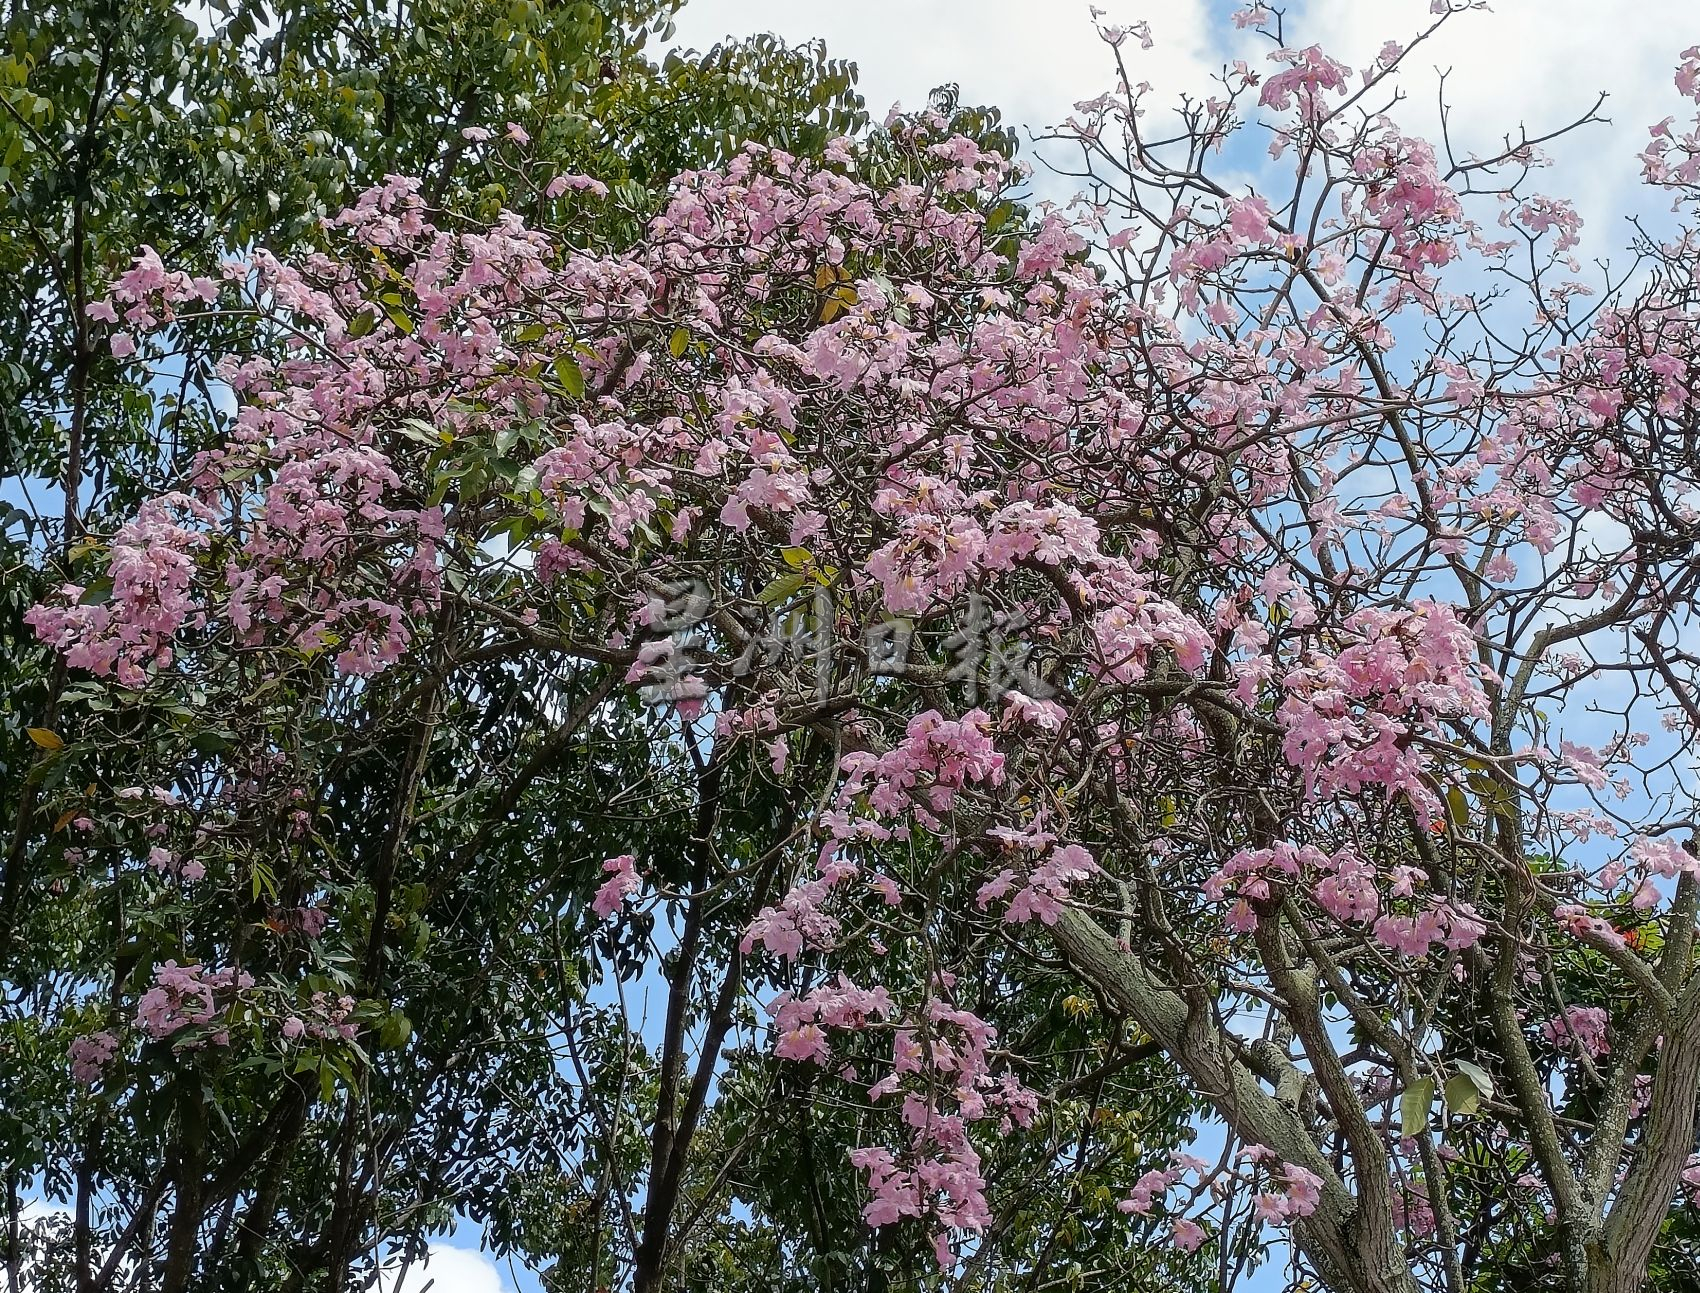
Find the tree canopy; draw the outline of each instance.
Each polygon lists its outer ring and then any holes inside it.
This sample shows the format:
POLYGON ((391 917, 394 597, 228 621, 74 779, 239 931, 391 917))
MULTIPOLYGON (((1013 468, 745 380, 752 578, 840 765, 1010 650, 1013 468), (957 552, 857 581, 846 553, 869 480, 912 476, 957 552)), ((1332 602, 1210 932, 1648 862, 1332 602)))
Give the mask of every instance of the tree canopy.
MULTIPOLYGON (((1119 83, 1055 134, 1079 156, 1080 203, 1035 204, 997 116, 953 101, 868 129, 821 55, 761 44, 653 68, 636 51, 654 12, 516 9, 436 55, 359 14, 313 9, 290 38, 237 12, 220 31, 261 74, 374 39, 374 56, 325 102, 420 114, 412 141, 373 127, 339 152, 336 186, 367 186, 318 222, 319 187, 264 223, 219 222, 180 255, 150 243, 62 297, 70 360, 44 421, 70 436, 66 517, 17 549, 29 571, 16 802, 0 920, 14 1268, 25 1182, 71 1202, 66 1225, 30 1231, 67 1288, 362 1288, 461 1213, 564 1289, 1231 1288, 1280 1244, 1288 1285, 1360 1293, 1677 1290, 1693 1283, 1700 1182, 1700 899, 1688 751, 1700 725, 1695 239, 1700 126, 1656 125, 1642 163, 1672 231, 1640 236, 1628 274, 1584 277, 1573 206, 1530 187, 1540 148, 1527 134, 1482 157, 1400 125, 1406 56, 1453 14, 1444 2, 1429 29, 1354 72, 1253 4, 1238 16, 1271 44, 1158 127, 1123 29, 1102 30, 1119 83), (77 486, 97 375, 145 450, 107 505, 77 486), (555 21, 615 44, 541 119, 521 119, 553 79, 555 21), (702 80, 696 128, 653 137, 624 104, 702 80), (1272 142, 1273 176, 1248 188, 1233 152, 1251 128, 1272 142), (170 379, 197 386, 194 435, 157 394, 170 379)), ((1675 83, 1700 103, 1700 51, 1687 53, 1675 83)))

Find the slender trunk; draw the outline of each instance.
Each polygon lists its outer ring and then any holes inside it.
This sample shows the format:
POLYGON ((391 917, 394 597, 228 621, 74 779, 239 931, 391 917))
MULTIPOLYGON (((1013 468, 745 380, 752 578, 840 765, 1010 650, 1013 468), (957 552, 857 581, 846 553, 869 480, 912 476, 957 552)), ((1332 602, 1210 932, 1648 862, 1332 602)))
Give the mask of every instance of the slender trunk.
POLYGON ((203 1211, 206 1120, 198 1084, 184 1082, 179 1093, 181 1128, 175 1182, 175 1196, 164 1270, 161 1279, 161 1293, 184 1293, 197 1265, 199 1235, 203 1211))
POLYGON ((20 1183, 16 1170, 9 1170, 7 1174, 7 1210, 5 1256, 5 1269, 9 1288, 15 1290, 21 1289, 21 1218, 20 1183))
POLYGON ((704 919, 704 899, 698 896, 705 885, 720 806, 723 763, 715 757, 703 773, 699 785, 697 816, 692 837, 691 903, 671 979, 660 1070, 660 1084, 652 1143, 642 1236, 636 1257, 633 1281, 635 1293, 655 1293, 660 1284, 682 1162, 682 1151, 692 1131, 679 1116, 679 1101, 689 1003, 704 919))
MULTIPOLYGON (((71 329, 70 416, 65 464, 61 482, 64 495, 59 560, 63 577, 70 579, 70 549, 82 529, 78 499, 82 481, 88 406, 88 376, 93 357, 87 325, 87 249, 86 200, 106 91, 117 27, 114 21, 102 45, 73 174, 73 199, 69 284, 60 276, 61 291, 69 290, 68 308, 71 329)), ((7 964, 15 937, 29 830, 39 793, 39 773, 49 752, 40 751, 19 795, 0 879, 0 968, 7 964)), ((63 657, 56 654, 39 725, 51 730, 57 722, 59 700, 67 677, 63 657)))
POLYGON ((340 1293, 346 1288, 355 1239, 359 1231, 359 1202, 353 1179, 353 1168, 359 1129, 359 1115, 362 1103, 360 1088, 350 1087, 338 1139, 338 1165, 332 1215, 325 1237, 327 1275, 323 1287, 324 1293, 340 1293))
POLYGON ((93 1293, 96 1287, 93 1272, 93 1197, 103 1139, 104 1121, 97 1121, 90 1135, 90 1141, 78 1163, 74 1226, 77 1286, 79 1293, 93 1293))
POLYGON ((266 1153, 266 1161, 252 1198, 238 1223, 237 1258, 239 1267, 251 1272, 259 1263, 265 1242, 274 1224, 280 1194, 292 1147, 305 1126, 308 1097, 303 1093, 291 1105, 283 1127, 266 1153))
POLYGON ((1648 1267, 1661 1230, 1680 1185, 1680 1175, 1695 1145, 1697 1093, 1700 1089, 1700 990, 1685 993, 1684 1008, 1667 1031, 1659 1056, 1651 1102, 1642 1142, 1604 1225, 1603 1241, 1590 1246, 1591 1266, 1588 1293, 1639 1293, 1646 1287, 1648 1267))
POLYGON ((154 1218, 159 1203, 171 1178, 170 1170, 162 1167, 149 1185, 125 1229, 109 1247, 103 1264, 94 1281, 97 1289, 105 1290, 113 1287, 117 1272, 134 1245, 137 1261, 139 1293, 148 1293, 151 1277, 154 1218))

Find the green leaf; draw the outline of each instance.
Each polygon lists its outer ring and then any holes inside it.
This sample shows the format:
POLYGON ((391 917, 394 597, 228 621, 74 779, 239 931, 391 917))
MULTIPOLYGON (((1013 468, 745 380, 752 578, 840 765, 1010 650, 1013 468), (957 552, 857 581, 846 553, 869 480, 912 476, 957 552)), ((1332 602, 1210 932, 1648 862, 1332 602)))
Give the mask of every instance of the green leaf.
POLYGON ((582 371, 572 359, 565 356, 556 359, 553 365, 554 371, 562 387, 576 399, 582 399, 586 392, 586 385, 582 371))
POLYGON ((1461 832, 1467 829, 1469 822, 1469 800, 1461 787, 1454 785, 1448 791, 1446 797, 1447 812, 1449 820, 1454 829, 1461 832))
POLYGON ((1466 1116, 1474 1114, 1479 1109, 1483 1094, 1479 1089, 1474 1079, 1460 1072, 1447 1079, 1444 1089, 1444 1097, 1447 1108, 1453 1115, 1466 1116))
POLYGON ((385 1018, 379 1029, 379 1048, 385 1050, 395 1050, 403 1047, 413 1031, 411 1021, 407 1015, 398 1010, 393 1010, 385 1018))
POLYGON ((256 859, 251 866, 251 897, 256 900, 264 893, 274 903, 278 897, 278 888, 275 874, 267 864, 256 859))
POLYGON ((1482 1098, 1489 1098, 1494 1093, 1494 1085, 1491 1076, 1484 1070, 1470 1061, 1456 1060, 1454 1066, 1460 1074, 1468 1078, 1476 1088, 1482 1098))
POLYGON ((417 419, 405 419, 400 429, 402 436, 417 443, 427 445, 434 449, 442 446, 444 441, 442 435, 425 423, 417 419))
POLYGON ((793 595, 808 582, 808 575, 800 573, 793 572, 778 576, 758 594, 757 600, 760 604, 771 606, 784 601, 793 595))
POLYGON ((368 309, 363 311, 349 322, 346 329, 346 334, 349 338, 358 339, 370 334, 375 326, 377 316, 373 310, 368 309))
POLYGON ((1402 1135, 1408 1137, 1415 1136, 1427 1127, 1429 1115, 1435 1092, 1435 1081, 1431 1078, 1426 1077, 1420 1079, 1405 1090, 1400 1099, 1400 1118, 1402 1135))
POLYGON ((685 328, 679 327, 674 330, 669 339, 668 345, 669 353, 676 359, 682 357, 689 343, 689 333, 685 328))

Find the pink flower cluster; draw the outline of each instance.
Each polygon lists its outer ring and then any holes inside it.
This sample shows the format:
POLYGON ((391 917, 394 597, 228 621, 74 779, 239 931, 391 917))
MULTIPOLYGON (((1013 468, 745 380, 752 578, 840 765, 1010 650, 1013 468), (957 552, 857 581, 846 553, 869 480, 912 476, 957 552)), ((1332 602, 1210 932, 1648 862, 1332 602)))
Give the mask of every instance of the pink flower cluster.
POLYGON ((1439 807, 1422 777, 1425 764, 1415 739, 1448 718, 1486 719, 1488 708, 1482 684, 1488 673, 1476 660, 1474 639, 1452 607, 1431 600, 1396 609, 1367 608, 1349 615, 1341 626, 1342 636, 1354 642, 1332 653, 1313 649, 1305 663, 1289 669, 1281 681, 1285 696, 1276 713, 1284 732, 1283 752, 1294 767, 1303 771, 1308 790, 1315 796, 1355 794, 1371 785, 1402 793, 1432 817, 1439 807))
MULTIPOLYGON (((233 968, 208 972, 198 962, 180 966, 174 959, 155 967, 153 984, 138 1001, 135 1023, 153 1040, 162 1040, 185 1028, 211 1023, 221 1015, 223 1008, 215 1001, 215 993, 222 990, 240 991, 253 987, 254 981, 250 974, 233 968)), ((215 1044, 226 1044, 229 1035, 219 1030, 209 1038, 215 1044)))
POLYGON ((609 876, 599 888, 592 901, 592 910, 599 919, 608 920, 622 907, 629 897, 641 888, 641 880, 636 872, 634 855, 624 854, 604 861, 602 869, 609 876))
POLYGON ((172 643, 182 627, 203 622, 201 607, 193 592, 194 554, 208 546, 206 533, 186 527, 178 517, 182 513, 204 522, 217 518, 213 507, 180 492, 145 501, 135 518, 121 526, 111 542, 108 569, 112 589, 105 603, 83 602, 86 589, 68 584, 60 590, 64 605, 44 604, 32 607, 25 617, 41 639, 65 653, 67 664, 100 675, 114 674, 125 686, 141 687, 148 664, 166 667, 173 661, 172 643))
POLYGON ((73 1038, 68 1047, 72 1078, 81 1085, 91 1085, 98 1081, 120 1046, 117 1033, 109 1028, 73 1038))
POLYGON ((1320 117, 1326 110, 1323 94, 1327 91, 1342 92, 1345 88, 1348 68, 1324 54, 1318 45, 1301 49, 1280 49, 1268 55, 1271 61, 1286 64, 1286 69, 1269 77, 1264 81, 1260 99, 1261 105, 1286 111, 1297 97, 1300 114, 1310 119, 1320 117))
POLYGON ((1165 1169, 1149 1169, 1137 1180, 1126 1198, 1117 1203, 1118 1210, 1128 1215, 1148 1216, 1165 1201, 1168 1193, 1188 1175, 1204 1172, 1209 1166, 1205 1161, 1187 1153, 1176 1151, 1171 1156, 1171 1165, 1165 1169))
POLYGON ((974 785, 996 786, 1002 783, 1004 756, 997 751, 992 737, 993 721, 985 711, 973 708, 958 719, 949 719, 932 709, 909 720, 903 740, 881 756, 855 750, 843 759, 844 780, 839 797, 842 804, 864 794, 870 807, 881 816, 895 816, 909 810, 930 829, 938 823, 935 814, 949 813, 960 790, 974 785))
POLYGON ((149 850, 147 861, 150 868, 163 875, 174 876, 187 881, 197 881, 205 877, 206 873, 205 865, 197 860, 183 860, 167 849, 155 846, 149 850))
POLYGON ((792 885, 776 906, 768 906, 758 913, 746 930, 740 946, 745 955, 761 944, 774 954, 788 960, 797 959, 806 948, 829 949, 835 944, 841 923, 823 907, 835 889, 861 873, 861 867, 838 859, 829 852, 822 852, 815 878, 792 885))
POLYGON ((888 991, 883 987, 862 990, 841 973, 834 983, 817 988, 798 996, 783 992, 769 1004, 767 1009, 778 1037, 774 1052, 779 1058, 827 1064, 830 1054, 828 1030, 860 1031, 892 1014, 894 1007, 888 991))
MULTIPOLYGON (((984 910, 1015 888, 1015 896, 1007 905, 1003 918, 1005 923, 1020 924, 1037 918, 1044 925, 1055 924, 1073 886, 1100 873, 1100 868, 1087 850, 1076 843, 1051 849, 1042 860, 1021 870, 1007 866, 979 888, 975 905, 984 910)), ((1028 833, 1008 833, 1025 844, 1033 839, 1028 833)), ((993 835, 999 834, 1004 828, 996 828, 993 835)))
MULTIPOLYGON (((1231 1177, 1237 1175, 1250 1185, 1260 1173, 1266 1186, 1254 1199, 1254 1212, 1261 1222, 1283 1226, 1310 1215, 1321 1201, 1322 1178, 1306 1169, 1283 1161, 1266 1147, 1252 1144, 1240 1153, 1240 1161, 1250 1164, 1249 1168, 1226 1174, 1231 1177)), ((1203 1178, 1211 1165, 1193 1155, 1176 1151, 1168 1168, 1147 1170, 1116 1206, 1125 1215, 1148 1217, 1165 1204, 1171 1191, 1191 1174, 1203 1178)), ((1193 1252, 1209 1237, 1203 1227, 1188 1217, 1174 1216, 1169 1219, 1171 1236, 1182 1251, 1193 1252)), ((1219 1191, 1223 1180, 1217 1179, 1208 1183, 1219 1191)))
MULTIPOLYGON (((216 280, 167 269, 156 251, 151 246, 143 246, 130 267, 115 280, 109 299, 92 301, 85 309, 89 318, 109 324, 125 323, 142 332, 151 331, 176 319, 178 306, 195 300, 205 306, 215 303, 221 287, 216 280), (125 307, 120 315, 119 306, 125 307)), ((124 359, 134 354, 137 348, 131 333, 119 331, 112 334, 109 344, 114 358, 124 359)))
POLYGON ((934 1248, 941 1270, 954 1265, 949 1246, 949 1231, 980 1232, 991 1220, 980 1156, 968 1136, 968 1125, 996 1115, 1005 1133, 1014 1125, 1030 1126, 1038 1099, 1011 1075, 993 1076, 986 1053, 997 1032, 977 1016, 934 996, 919 1019, 900 1026, 894 1031, 892 1071, 868 1089, 875 1100, 901 1094, 899 1115, 908 1143, 901 1155, 881 1146, 852 1150, 851 1163, 866 1173, 871 1197, 862 1215, 875 1228, 909 1218, 931 1218, 935 1225, 934 1248))
POLYGON ((294 1041, 304 1036, 316 1039, 333 1039, 350 1042, 359 1036, 359 1025, 353 1018, 357 1003, 353 997, 346 995, 335 995, 322 991, 316 991, 311 994, 305 1016, 291 1014, 284 1017, 280 1025, 280 1034, 285 1040, 294 1041))
POLYGON ((1293 1164, 1279 1161, 1272 1152, 1261 1146, 1253 1146, 1246 1153, 1254 1163, 1277 1162, 1277 1166, 1263 1168, 1275 1188, 1259 1192, 1253 1207, 1258 1218, 1270 1224, 1284 1225, 1313 1214, 1321 1199, 1321 1178, 1308 1170, 1293 1164))
POLYGON ((1473 906, 1467 902, 1436 899, 1426 908, 1414 914, 1384 914, 1376 920, 1373 930, 1375 938, 1383 945, 1408 957, 1423 957, 1438 946, 1454 951, 1466 949, 1478 943, 1486 932, 1486 926, 1473 906))
POLYGON ((1584 1053, 1591 1058, 1599 1058, 1610 1051, 1608 1039, 1609 1015, 1602 1007, 1580 1006, 1568 1006, 1564 1011, 1540 1024, 1540 1036, 1557 1049, 1584 1053))
MULTIPOLYGON (((1485 932, 1485 926, 1470 904, 1433 897, 1415 914, 1384 909, 1383 883, 1376 867, 1347 847, 1328 854, 1314 846, 1281 841, 1265 849, 1240 849, 1204 882, 1203 893, 1210 901, 1234 900, 1226 921, 1231 929, 1246 933, 1256 927, 1256 906, 1279 898, 1278 885, 1312 901, 1340 923, 1370 923, 1374 938, 1384 946, 1413 958, 1425 956, 1436 944, 1455 951, 1474 945, 1485 932)), ((1387 901, 1412 899, 1423 874, 1410 866, 1392 867, 1385 884, 1387 901)))
MULTIPOLYGON (((1650 183, 1686 192, 1689 197, 1700 184, 1700 127, 1681 134, 1673 131, 1674 117, 1668 117, 1649 128, 1650 142, 1640 155, 1644 178, 1650 183)), ((1674 79, 1677 89, 1687 98, 1700 104, 1700 46, 1693 46, 1683 51, 1674 79)))

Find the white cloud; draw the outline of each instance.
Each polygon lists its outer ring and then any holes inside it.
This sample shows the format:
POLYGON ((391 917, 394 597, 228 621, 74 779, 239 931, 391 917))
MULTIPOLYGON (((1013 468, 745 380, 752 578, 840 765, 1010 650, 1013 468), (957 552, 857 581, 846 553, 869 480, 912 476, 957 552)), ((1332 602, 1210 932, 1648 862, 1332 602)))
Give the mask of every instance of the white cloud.
MULTIPOLYGON (((21 1228, 25 1236, 24 1247, 27 1253, 32 1247, 30 1236, 38 1230, 53 1236, 55 1240, 68 1242, 68 1224, 74 1215, 72 1209, 64 1205, 27 1197, 22 1203, 20 1214, 21 1228)), ((0 1293, 26 1293, 35 1277, 47 1273, 49 1266, 46 1260, 38 1262, 25 1258, 20 1271, 22 1289, 11 1290, 9 1277, 4 1268, 0 1268, 0 1293)), ((66 1250, 56 1247, 58 1254, 66 1250)))
MULTIPOLYGON (((1700 39, 1700 21, 1693 0, 1638 0, 1633 4, 1580 0, 1496 0, 1492 10, 1464 14, 1450 20, 1434 40, 1412 53, 1402 78, 1411 101, 1401 109, 1410 125, 1431 131, 1436 122, 1436 70, 1451 70, 1446 84, 1454 136, 1462 151, 1489 152, 1522 123, 1532 135, 1548 132, 1585 112, 1600 91, 1610 95, 1601 112, 1612 120, 1548 145, 1555 165, 1535 178, 1535 189, 1572 198, 1589 224, 1583 246, 1591 256, 1613 254, 1625 240, 1624 216, 1649 204, 1634 192, 1640 174, 1636 154, 1647 142, 1647 126, 1671 114, 1684 115, 1671 79, 1681 50, 1700 39)), ((1309 0, 1299 21, 1305 43, 1319 42, 1354 67, 1364 67, 1385 39, 1405 40, 1428 24, 1428 0, 1309 0)))
POLYGON ((395 1271, 379 1279, 380 1293, 509 1293, 509 1287, 498 1267, 484 1254, 476 1250, 441 1244, 430 1244, 426 1261, 414 1264, 398 1283, 395 1271))
MULTIPOLYGON (((701 49, 726 36, 771 31, 794 43, 824 37, 830 54, 859 63, 859 88, 876 120, 896 101, 909 108, 923 107, 928 91, 944 83, 960 84, 965 101, 1000 106, 1010 122, 1038 128, 1063 121, 1075 103, 1111 88, 1115 78, 1114 60, 1094 29, 1087 0, 858 0, 688 0, 678 19, 678 42, 701 49)), ((1164 93, 1200 85, 1221 59, 1212 46, 1221 30, 1207 18, 1202 0, 1096 0, 1106 23, 1127 24, 1147 16, 1157 45, 1146 53, 1132 39, 1123 44, 1132 72, 1164 93)))
MULTIPOLYGON (((498 1266, 485 1254, 474 1249, 433 1242, 428 1249, 428 1260, 414 1264, 398 1282, 399 1266, 381 1275, 378 1284, 379 1293, 513 1293, 498 1266)), ((23 1204, 21 1215, 26 1228, 32 1223, 61 1225, 73 1215, 68 1207, 29 1198, 23 1204)), ((0 1269, 0 1293, 10 1293, 4 1271, 0 1269)))
MULTIPOLYGON (((1611 95, 1604 110, 1614 121, 1554 145, 1555 167, 1538 175, 1535 188, 1573 199, 1589 224, 1582 248, 1590 255, 1613 255, 1625 241, 1624 215, 1649 204, 1634 192, 1647 125, 1683 108, 1670 83, 1679 51, 1700 39, 1695 0, 1637 0, 1635 4, 1582 0, 1496 0, 1492 10, 1459 15, 1413 57, 1401 82, 1409 100, 1399 110, 1408 127, 1428 134, 1435 124, 1436 68, 1451 69, 1448 91, 1459 148, 1486 151, 1521 123, 1539 134, 1584 112, 1598 90, 1611 95)), ((771 31, 793 42, 822 36, 832 54, 859 63, 861 91, 876 118, 894 101, 917 108, 934 85, 956 81, 967 101, 994 104, 1023 129, 1050 126, 1066 118, 1074 103, 1111 88, 1115 67, 1093 28, 1084 0, 688 0, 677 22, 679 43, 704 49, 725 36, 771 31)), ((1147 17, 1157 44, 1148 54, 1124 44, 1133 74, 1152 83, 1165 104, 1181 89, 1207 93, 1209 73, 1236 55, 1260 60, 1268 47, 1227 23, 1228 6, 1195 0, 1096 0, 1109 22, 1125 24, 1147 17)), ((1288 39, 1301 44, 1319 43, 1353 67, 1363 68, 1387 39, 1407 40, 1429 22, 1429 0, 1308 0, 1288 5, 1288 39)))

